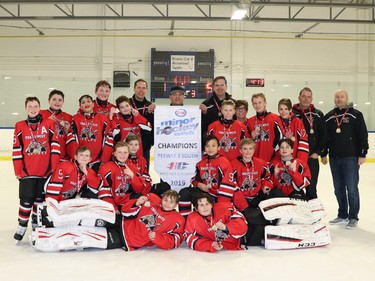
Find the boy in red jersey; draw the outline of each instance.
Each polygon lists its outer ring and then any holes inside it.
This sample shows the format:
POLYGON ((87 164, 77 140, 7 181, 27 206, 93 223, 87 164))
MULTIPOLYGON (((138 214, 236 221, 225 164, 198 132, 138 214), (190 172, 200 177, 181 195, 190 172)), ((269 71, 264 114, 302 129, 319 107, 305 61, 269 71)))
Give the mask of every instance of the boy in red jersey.
POLYGON ((85 146, 89 147, 92 153, 92 159, 89 166, 96 172, 97 172, 101 163, 109 161, 113 150, 113 140, 110 134, 110 126, 108 117, 102 114, 98 114, 93 112, 94 103, 92 97, 88 95, 82 95, 79 100, 81 113, 74 115, 71 128, 71 132, 69 133, 66 148, 68 153, 71 157, 73 159, 78 146, 85 146))
POLYGON ((274 170, 272 179, 275 187, 281 189, 285 196, 306 199, 305 196, 304 190, 310 183, 311 176, 309 168, 306 162, 302 161, 298 158, 293 158, 293 142, 290 138, 281 140, 279 145, 280 149, 281 160, 274 162, 274 170))
POLYGON ((189 215, 186 221, 184 236, 189 247, 194 250, 208 252, 215 252, 223 249, 232 250, 241 250, 240 243, 240 238, 246 234, 248 228, 246 221, 243 215, 235 209, 233 205, 229 202, 218 203, 214 204, 210 195, 206 193, 200 193, 194 198, 193 203, 195 211, 189 215))
POLYGON ((48 101, 50 108, 46 110, 41 110, 40 113, 44 119, 52 119, 55 123, 56 128, 55 131, 60 144, 61 160, 69 160, 70 158, 66 152, 65 147, 67 139, 67 135, 70 129, 70 125, 72 121, 72 115, 62 111, 62 107, 64 103, 64 92, 57 90, 52 90, 49 95, 48 101))
POLYGON ((113 204, 117 214, 119 214, 122 206, 130 199, 131 194, 148 194, 151 188, 150 177, 144 177, 138 172, 136 167, 128 165, 127 162, 129 154, 129 148, 127 143, 120 141, 114 146, 113 160, 102 165, 99 170, 99 175, 104 179, 104 183, 99 193, 99 198, 113 204))
POLYGON ((94 102, 94 106, 93 111, 96 113, 102 114, 106 116, 111 120, 116 110, 116 106, 113 104, 108 102, 109 97, 111 90, 111 86, 107 81, 103 80, 99 81, 98 81, 95 87, 95 94, 97 97, 94 102))
POLYGON ((266 107, 267 104, 265 95, 263 93, 253 94, 251 101, 253 106, 257 114, 248 119, 247 124, 251 137, 256 143, 256 148, 254 156, 268 162, 274 157, 275 153, 278 149, 278 142, 281 140, 282 136, 281 130, 277 122, 278 117, 275 113, 267 112, 266 107))
POLYGON ((241 211, 248 207, 246 200, 242 193, 236 185, 233 179, 233 170, 229 161, 226 157, 218 154, 219 148, 219 140, 214 136, 210 135, 206 138, 205 145, 205 154, 202 160, 197 163, 195 175, 191 181, 191 186, 181 189, 179 193, 180 195, 179 212, 185 217, 191 213, 191 203, 194 196, 200 193, 208 193, 219 202, 228 201, 228 202, 232 201, 241 211))
MULTIPOLYGON (((280 115, 278 121, 280 129, 281 127, 282 134, 284 139, 290 139, 294 143, 293 152, 293 157, 297 158, 306 163, 308 162, 309 152, 309 147, 308 138, 303 122, 297 117, 295 117, 292 111, 292 103, 290 99, 285 98, 280 100, 278 106, 278 110, 280 115)), ((280 155, 276 154, 275 158, 278 160, 280 159, 280 155)))
POLYGON ((47 182, 46 187, 46 198, 53 198, 58 202, 69 199, 75 198, 76 196, 85 197, 95 197, 90 195, 92 193, 96 194, 103 183, 101 179, 88 165, 91 160, 91 152, 89 148, 84 146, 77 148, 74 158, 75 162, 66 161, 59 163, 59 164, 47 182))
POLYGON ((230 161, 234 159, 240 155, 239 148, 241 138, 242 139, 249 137, 246 126, 239 121, 233 119, 235 112, 235 105, 234 101, 228 100, 223 100, 221 107, 221 112, 223 117, 209 125, 207 133, 209 135, 213 135, 219 139, 220 149, 219 154, 225 156, 230 161))
POLYGON ((44 186, 47 177, 51 171, 55 169, 60 159, 60 148, 57 136, 55 132, 55 125, 52 120, 43 118, 40 114, 40 103, 37 97, 27 97, 25 103, 25 110, 28 115, 27 119, 16 123, 14 132, 13 149, 13 163, 15 175, 19 182, 19 197, 20 201, 18 221, 19 225, 13 238, 18 241, 22 240, 27 228, 28 222, 31 212, 33 212, 32 217, 33 228, 36 228, 36 215, 37 205, 44 201, 44 186))
POLYGON ((143 128, 147 128, 151 131, 150 125, 146 118, 139 113, 137 109, 132 108, 130 103, 130 99, 125 96, 121 96, 116 99, 116 103, 119 113, 115 114, 112 119, 111 124, 113 131, 113 136, 114 142, 125 141, 127 137, 131 135, 137 135, 140 139, 140 145, 138 153, 138 156, 143 156, 142 142, 141 135, 141 125, 143 128))
POLYGON ((271 176, 267 162, 259 158, 253 157, 256 145, 252 139, 242 139, 240 145, 240 149, 241 155, 231 163, 234 171, 234 179, 247 200, 250 207, 257 208, 260 201, 275 197, 284 197, 283 193, 277 189, 273 189, 273 184, 271 178, 271 176))

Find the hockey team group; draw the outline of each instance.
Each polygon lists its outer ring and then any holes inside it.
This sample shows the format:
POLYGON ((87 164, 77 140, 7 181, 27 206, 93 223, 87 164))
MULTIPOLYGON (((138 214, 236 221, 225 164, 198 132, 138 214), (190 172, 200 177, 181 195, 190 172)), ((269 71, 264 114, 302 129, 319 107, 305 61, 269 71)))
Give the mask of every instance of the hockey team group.
MULTIPOLYGON (((348 229, 356 229, 360 204, 358 188, 359 168, 365 161, 368 148, 368 134, 362 113, 348 103, 348 92, 340 89, 334 95, 335 108, 325 115, 312 104, 312 89, 304 87, 298 95, 299 103, 293 105, 290 99, 281 99, 278 104, 278 115, 267 111, 265 94, 254 94, 251 99, 256 114, 247 119, 248 101, 234 100, 227 92, 227 80, 223 75, 213 78, 212 93, 199 106, 202 116, 202 145, 204 152, 202 159, 196 164, 195 173, 189 185, 177 192, 166 182, 154 183, 149 173, 150 151, 153 144, 153 127, 155 104, 146 99, 149 84, 141 78, 134 82, 134 95, 130 98, 119 95, 115 105, 108 102, 111 86, 106 80, 99 81, 95 88, 95 99, 89 95, 80 96, 78 112, 73 116, 63 111, 64 93, 55 89, 48 96, 49 109, 41 110, 38 97, 27 97, 25 103, 27 119, 17 122, 14 129, 13 156, 14 171, 19 183, 19 202, 18 225, 14 238, 17 242, 23 239, 31 216, 32 233, 29 238, 32 246, 37 250, 50 252, 89 248, 108 249, 121 248, 128 251, 147 246, 168 249, 178 248, 183 241, 193 250, 210 252, 245 249, 249 246, 264 246, 268 249, 289 249, 324 246, 330 243, 329 229, 321 220, 326 214, 317 194, 317 186, 319 171, 319 156, 323 164, 330 164, 335 193, 339 207, 337 216, 329 224, 343 224, 348 229)), ((184 87, 176 86, 170 90, 171 106, 184 106, 184 87)))

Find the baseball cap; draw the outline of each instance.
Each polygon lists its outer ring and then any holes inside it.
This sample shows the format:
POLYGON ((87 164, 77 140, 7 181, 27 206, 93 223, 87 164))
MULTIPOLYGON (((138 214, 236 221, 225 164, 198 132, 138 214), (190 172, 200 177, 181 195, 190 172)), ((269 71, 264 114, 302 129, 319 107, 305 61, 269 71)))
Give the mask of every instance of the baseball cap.
POLYGON ((185 91, 183 87, 179 86, 175 86, 171 88, 170 95, 171 95, 176 92, 181 92, 183 95, 185 92, 185 91))

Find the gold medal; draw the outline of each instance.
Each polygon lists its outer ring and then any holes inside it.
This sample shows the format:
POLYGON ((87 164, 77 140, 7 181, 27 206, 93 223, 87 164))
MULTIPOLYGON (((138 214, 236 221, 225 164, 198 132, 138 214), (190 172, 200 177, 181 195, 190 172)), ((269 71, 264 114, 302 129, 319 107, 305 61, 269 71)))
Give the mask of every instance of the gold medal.
POLYGON ((314 134, 314 131, 311 127, 310 132, 310 134, 314 134))
POLYGON ((224 149, 225 152, 228 152, 229 149, 226 147, 224 149))
POLYGON ((255 129, 258 133, 260 131, 260 127, 257 126, 255 129))
POLYGON ((207 184, 206 186, 209 190, 211 188, 211 184, 207 184))
POLYGON ((341 133, 341 129, 339 128, 337 128, 336 130, 336 134, 337 132, 338 134, 341 133))
POLYGON ((221 117, 222 115, 221 111, 220 113, 219 111, 218 116, 221 117))
POLYGON ((295 141, 295 137, 292 136, 290 139, 294 142, 295 141))

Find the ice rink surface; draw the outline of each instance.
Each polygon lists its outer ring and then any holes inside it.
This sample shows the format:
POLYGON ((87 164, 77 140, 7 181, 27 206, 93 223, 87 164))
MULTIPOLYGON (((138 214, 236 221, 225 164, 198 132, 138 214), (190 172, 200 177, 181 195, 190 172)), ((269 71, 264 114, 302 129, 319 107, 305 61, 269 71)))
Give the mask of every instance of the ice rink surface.
MULTIPOLYGON (((0 225, 0 280, 62 280, 66 281, 79 280, 124 280, 128 281, 159 280, 167 281, 214 280, 241 280, 272 281, 301 280, 305 281, 328 280, 356 280, 367 281, 374 280, 375 272, 375 164, 367 163, 360 168, 360 184, 361 204, 360 219, 357 229, 348 230, 342 225, 329 227, 333 244, 326 247, 294 250, 266 250, 261 247, 251 247, 246 251, 226 251, 214 253, 202 253, 189 250, 184 242, 179 249, 167 251, 151 248, 142 249, 132 252, 126 252, 120 249, 110 250, 91 250, 50 253, 37 252, 30 247, 27 237, 31 230, 30 226, 24 239, 19 245, 15 245, 13 238, 17 225, 18 199, 18 183, 13 174, 12 161, 0 161, 3 220, 0 225)), ((326 223, 337 216, 337 204, 334 195, 329 167, 321 165, 321 171, 318 187, 318 193, 327 211, 327 216, 322 220, 326 223)))

